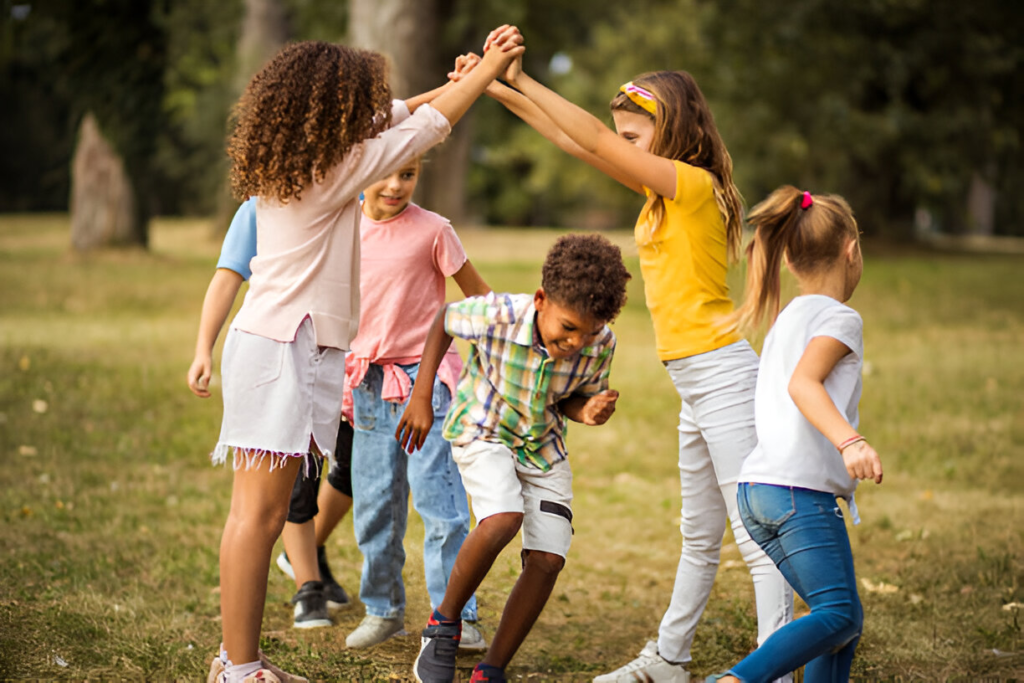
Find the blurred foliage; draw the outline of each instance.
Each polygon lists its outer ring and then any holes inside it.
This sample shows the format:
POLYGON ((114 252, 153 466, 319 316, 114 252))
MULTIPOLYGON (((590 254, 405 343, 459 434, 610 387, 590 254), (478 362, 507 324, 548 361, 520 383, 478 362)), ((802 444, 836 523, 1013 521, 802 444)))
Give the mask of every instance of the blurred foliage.
MULTIPOLYGON (((527 39, 526 70, 610 123, 606 106, 619 84, 646 70, 682 68, 694 74, 707 95, 734 159, 738 184, 751 205, 780 183, 794 183, 814 191, 843 193, 851 200, 866 232, 911 237, 915 215, 925 209, 942 230, 955 233, 968 228, 967 195, 972 177, 980 177, 996 190, 996 233, 1024 234, 1024 194, 1015 191, 1024 179, 1021 144, 1024 115, 1024 5, 1000 0, 862 0, 799 0, 782 5, 751 0, 637 0, 626 5, 565 0, 436 0, 443 27, 434 58, 447 63, 462 51, 477 50, 488 29, 505 22, 519 25, 527 39)), ((76 120, 86 101, 135 108, 115 126, 123 144, 153 151, 156 182, 151 194, 162 213, 207 213, 213 210, 225 168, 223 149, 227 115, 234 96, 233 79, 242 0, 1 1, 0 6, 0 99, 14 105, 0 108, 0 210, 64 209, 76 120)), ((636 199, 599 174, 560 153, 492 101, 477 105, 469 187, 472 214, 489 223, 515 225, 630 226, 637 207, 636 199)), ((343 40, 347 29, 347 2, 283 0, 295 39, 343 40)))

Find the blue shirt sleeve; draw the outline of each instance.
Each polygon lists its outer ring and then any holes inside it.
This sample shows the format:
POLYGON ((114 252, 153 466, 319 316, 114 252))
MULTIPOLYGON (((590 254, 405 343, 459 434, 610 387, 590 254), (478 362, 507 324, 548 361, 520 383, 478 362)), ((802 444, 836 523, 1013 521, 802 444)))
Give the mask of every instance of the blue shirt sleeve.
POLYGON ((256 197, 251 197, 238 208, 225 237, 217 267, 231 270, 242 276, 244 280, 248 280, 251 276, 249 264, 252 258, 256 256, 257 244, 256 205, 256 197))

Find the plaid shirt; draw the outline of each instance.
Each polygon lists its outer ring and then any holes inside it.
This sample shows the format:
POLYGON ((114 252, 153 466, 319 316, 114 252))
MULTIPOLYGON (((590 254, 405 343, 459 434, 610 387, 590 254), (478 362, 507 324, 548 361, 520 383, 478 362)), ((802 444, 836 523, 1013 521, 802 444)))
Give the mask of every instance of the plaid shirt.
POLYGON ((522 464, 548 471, 554 463, 567 458, 564 436, 567 425, 557 403, 572 395, 593 396, 608 388, 608 378, 615 345, 615 335, 606 326, 598 340, 568 359, 551 359, 541 342, 535 326, 535 309, 532 295, 491 294, 484 297, 475 297, 448 305, 444 329, 452 336, 471 342, 470 354, 457 388, 456 396, 444 424, 443 436, 457 446, 465 446, 476 440, 498 442, 510 448, 522 464))

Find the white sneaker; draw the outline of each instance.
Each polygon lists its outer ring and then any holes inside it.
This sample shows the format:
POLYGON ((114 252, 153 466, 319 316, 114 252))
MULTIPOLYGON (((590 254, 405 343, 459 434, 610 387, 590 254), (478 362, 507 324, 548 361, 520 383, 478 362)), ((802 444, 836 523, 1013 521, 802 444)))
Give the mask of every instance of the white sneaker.
POLYGON ((294 570, 285 552, 281 552, 277 558, 276 563, 279 569, 287 576, 293 580, 295 579, 295 575, 294 570))
POLYGON ((488 646, 482 633, 477 627, 477 622, 471 622, 463 620, 462 625, 462 633, 458 648, 461 651, 485 651, 488 646))
MULTIPOLYGON (((260 660, 265 670, 270 672, 282 683, 309 683, 307 678, 285 672, 271 663, 261 649, 258 652, 260 660)), ((219 655, 216 655, 211 663, 211 668, 207 678, 207 683, 217 683, 218 679, 225 673, 225 666, 219 655)))
POLYGON ((656 641, 649 641, 636 659, 611 673, 595 677, 592 683, 634 683, 638 681, 647 681, 651 683, 690 683, 690 675, 683 664, 672 664, 659 655, 656 641))
POLYGON ((385 618, 367 615, 356 629, 347 636, 345 645, 349 648, 366 648, 380 643, 395 635, 405 635, 403 617, 385 618))

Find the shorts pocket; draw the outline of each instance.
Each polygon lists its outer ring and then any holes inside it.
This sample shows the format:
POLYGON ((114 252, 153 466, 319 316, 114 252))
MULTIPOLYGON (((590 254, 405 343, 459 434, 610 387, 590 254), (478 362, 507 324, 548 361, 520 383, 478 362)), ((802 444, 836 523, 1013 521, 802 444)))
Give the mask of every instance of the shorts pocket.
POLYGON ((281 378, 286 348, 286 344, 254 335, 248 335, 249 339, 245 344, 247 350, 243 351, 248 362, 248 372, 252 379, 252 385, 255 389, 272 383, 281 378))

